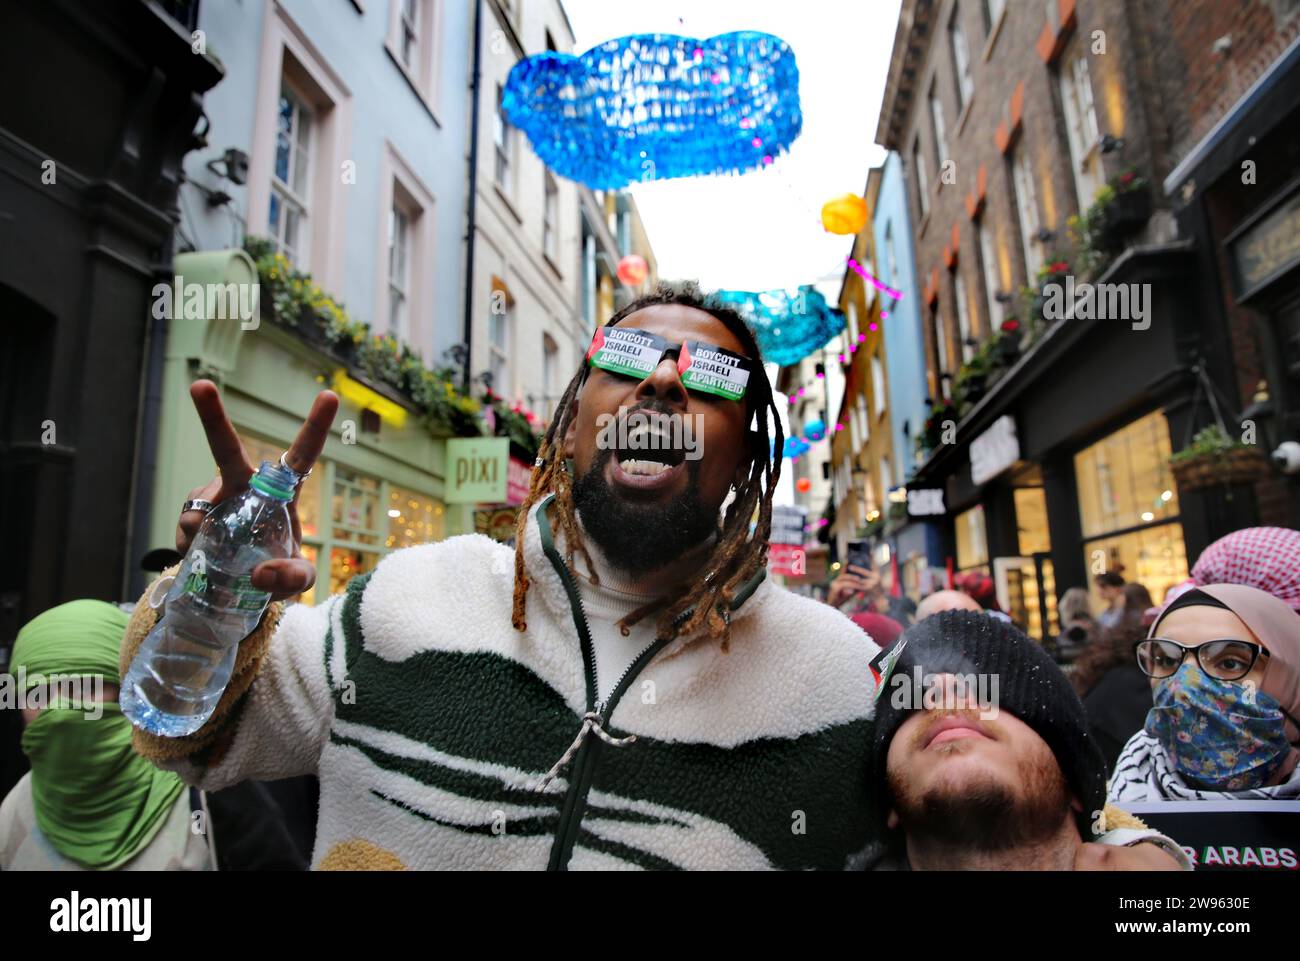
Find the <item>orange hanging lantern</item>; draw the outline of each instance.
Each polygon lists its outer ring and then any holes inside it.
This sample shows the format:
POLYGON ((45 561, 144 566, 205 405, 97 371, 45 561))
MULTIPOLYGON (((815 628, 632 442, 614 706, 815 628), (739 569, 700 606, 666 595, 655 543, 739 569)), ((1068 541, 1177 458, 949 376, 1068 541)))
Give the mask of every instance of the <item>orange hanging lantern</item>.
POLYGON ((644 282, 649 272, 646 260, 641 256, 634 254, 629 254, 619 261, 617 267, 617 277, 626 286, 637 286, 644 282))
POLYGON ((811 489, 812 483, 810 479, 806 477, 801 477, 796 482, 796 489, 801 493, 806 493, 811 489))
POLYGON ((847 194, 829 201, 822 207, 821 218, 825 230, 832 233, 844 235, 858 234, 866 224, 868 215, 867 206, 863 198, 853 194, 847 194))

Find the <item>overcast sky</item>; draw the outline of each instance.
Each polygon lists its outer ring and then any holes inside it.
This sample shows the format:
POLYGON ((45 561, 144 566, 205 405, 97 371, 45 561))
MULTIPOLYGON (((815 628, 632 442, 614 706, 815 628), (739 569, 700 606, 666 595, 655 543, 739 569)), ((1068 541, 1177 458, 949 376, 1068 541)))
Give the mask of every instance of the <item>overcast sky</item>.
MULTIPOLYGON (((665 2, 618 0, 562 0, 575 32, 575 53, 582 53, 605 40, 635 33, 671 33, 700 38, 741 30, 765 31, 783 39, 793 49, 799 70, 803 133, 771 166, 740 175, 684 178, 635 184, 633 191, 664 280, 696 279, 707 289, 767 290, 813 283, 834 303, 853 240, 824 232, 820 222, 820 206, 832 197, 864 191, 868 170, 884 161, 884 151, 873 142, 901 0, 669 0, 665 2)), ((794 503, 792 472, 786 470, 773 502, 794 503)), ((778 409, 785 415, 785 399, 778 397, 778 409)))
POLYGON ((661 3, 620 0, 563 0, 576 34, 575 52, 580 53, 607 39, 635 33, 676 33, 699 38, 739 30, 763 31, 781 37, 793 49, 799 70, 803 131, 788 152, 768 167, 741 175, 672 179, 636 185, 633 190, 664 279, 697 279, 707 288, 762 290, 819 282, 824 294, 836 292, 852 240, 825 233, 820 224, 820 206, 830 197, 863 190, 869 168, 882 162, 885 152, 873 143, 899 9, 899 0, 698 0, 661 3))

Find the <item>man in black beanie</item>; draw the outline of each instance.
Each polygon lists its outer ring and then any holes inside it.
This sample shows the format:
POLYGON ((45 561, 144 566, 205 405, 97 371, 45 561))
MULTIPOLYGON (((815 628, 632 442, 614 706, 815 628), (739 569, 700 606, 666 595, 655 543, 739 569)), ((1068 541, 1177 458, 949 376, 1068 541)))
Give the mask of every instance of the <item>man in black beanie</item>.
POLYGON ((1173 869, 1187 864, 1177 846, 1155 833, 1114 828, 1141 824, 1116 809, 1105 809, 1105 763, 1089 733, 1083 706, 1064 675, 1041 647, 1009 623, 980 613, 952 609, 919 622, 900 637, 897 657, 880 689, 873 734, 871 781, 880 803, 876 815, 883 846, 872 855, 870 867, 904 867, 916 870, 955 869, 1071 869, 1105 867, 1110 847, 1140 840, 1156 842, 1148 867, 1173 869))

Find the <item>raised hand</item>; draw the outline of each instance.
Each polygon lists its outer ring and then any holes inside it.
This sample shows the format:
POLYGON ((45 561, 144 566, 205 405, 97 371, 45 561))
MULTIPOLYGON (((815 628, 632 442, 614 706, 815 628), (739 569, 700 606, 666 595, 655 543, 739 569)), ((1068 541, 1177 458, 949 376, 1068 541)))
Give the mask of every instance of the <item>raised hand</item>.
MULTIPOLYGON (((206 500, 216 504, 245 490, 255 470, 245 454, 242 444, 222 405, 216 385, 207 379, 192 383, 190 394, 203 426, 218 474, 210 483, 189 493, 188 499, 206 500)), ((294 555, 288 558, 268 560, 254 568, 250 577, 254 588, 272 593, 273 600, 280 600, 310 589, 315 580, 315 566, 301 555, 301 528, 296 508, 298 497, 296 493, 288 508, 294 540, 294 555)), ((321 454, 339 405, 337 395, 327 390, 317 395, 310 412, 285 456, 285 463, 298 474, 307 474, 321 454)), ((205 516, 204 511, 192 510, 180 514, 175 544, 182 555, 187 552, 205 516)))

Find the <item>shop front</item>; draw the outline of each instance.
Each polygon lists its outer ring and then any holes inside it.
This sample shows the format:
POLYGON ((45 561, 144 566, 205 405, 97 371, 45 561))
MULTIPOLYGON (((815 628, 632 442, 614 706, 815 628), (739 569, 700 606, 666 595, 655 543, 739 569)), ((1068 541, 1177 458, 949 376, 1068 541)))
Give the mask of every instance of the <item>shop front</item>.
POLYGON ((1206 335, 1193 290, 1181 280, 1195 261, 1186 243, 1127 250, 1098 282, 1150 284, 1152 310, 1149 325, 1072 317, 1057 321, 956 426, 956 443, 941 445, 922 466, 908 488, 942 488, 953 572, 982 571, 995 578, 1000 605, 1031 635, 1043 641, 1059 631, 1055 602, 1071 586, 1089 589, 1096 574, 1109 570, 1145 585, 1158 603, 1168 588, 1186 578, 1190 561, 1212 540, 1249 522, 1255 506, 1250 489, 1180 492, 1167 463, 1172 452, 1212 415, 1196 390, 1195 366, 1206 363, 1198 346, 1206 335))
POLYGON ((1234 364, 1242 417, 1258 431, 1257 443, 1272 455, 1273 467, 1254 484, 1259 524, 1300 528, 1300 39, 1295 39, 1164 181, 1164 192, 1174 201, 1180 231, 1194 240, 1198 265, 1194 274, 1204 311, 1214 314, 1231 338, 1220 342, 1234 364))
MULTIPOLYGON (((327 384, 342 388, 340 408, 321 458, 301 488, 298 509, 303 535, 302 552, 317 568, 317 584, 300 599, 309 604, 341 590, 351 577, 373 570, 385 555, 401 548, 475 530, 472 507, 446 503, 446 438, 434 436, 400 395, 341 365, 339 359, 281 325, 267 321, 251 325, 207 315, 169 322, 164 370, 149 547, 172 546, 178 509, 190 490, 213 477, 213 465, 202 428, 188 396, 189 384, 201 377, 213 378, 221 388, 223 403, 252 463, 275 462, 293 440, 316 394, 327 384)), ((250 260, 241 250, 179 255, 175 271, 190 283, 255 283, 256 274, 250 260)))

